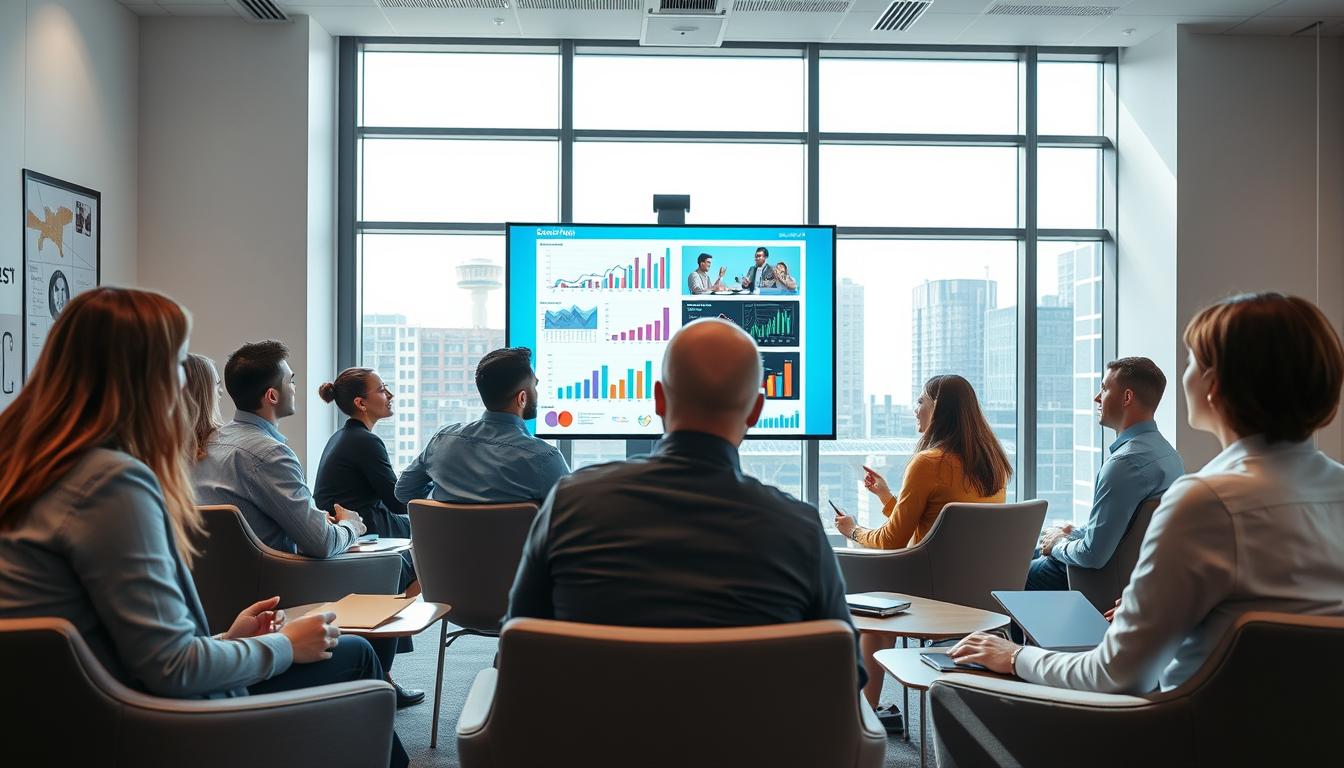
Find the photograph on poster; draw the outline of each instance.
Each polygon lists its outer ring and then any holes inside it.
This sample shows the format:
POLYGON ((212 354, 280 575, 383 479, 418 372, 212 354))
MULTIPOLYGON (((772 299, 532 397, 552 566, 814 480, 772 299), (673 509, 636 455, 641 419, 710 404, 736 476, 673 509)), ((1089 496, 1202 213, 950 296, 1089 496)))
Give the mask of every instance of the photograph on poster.
MULTIPOLYGON (((22 277, 12 285, 0 285, 0 332, 10 336, 0 338, 0 355, 3 359, 5 376, 13 376, 12 370, 22 370, 22 379, 32 370, 55 320, 74 296, 97 285, 100 277, 100 192, 26 169, 23 173, 23 217, 24 227, 22 277), (18 361, 13 361, 8 339, 21 338, 18 361)), ((0 408, 13 396, 11 392, 0 396, 0 408)), ((0 389, 9 389, 10 381, 6 380, 0 389)))

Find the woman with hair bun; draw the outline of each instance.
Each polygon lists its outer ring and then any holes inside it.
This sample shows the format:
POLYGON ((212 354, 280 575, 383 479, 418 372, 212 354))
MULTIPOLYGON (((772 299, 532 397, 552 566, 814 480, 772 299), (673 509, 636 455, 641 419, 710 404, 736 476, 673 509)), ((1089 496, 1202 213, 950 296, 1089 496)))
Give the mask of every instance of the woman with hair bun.
MULTIPOLYGON (((357 512, 365 522, 368 531, 384 538, 409 538, 411 534, 407 509, 394 496, 396 479, 385 444, 373 431, 378 421, 394 415, 394 394, 377 373, 369 368, 353 367, 343 370, 333 381, 319 385, 318 394, 325 402, 334 403, 349 419, 329 440, 319 463, 313 494, 318 508, 331 509, 336 504, 357 512)), ((412 650, 409 637, 400 641, 379 640, 375 645, 386 668, 390 669, 395 654, 412 650)), ((412 595, 419 593, 410 552, 404 552, 400 588, 412 595)), ((418 703, 426 697, 424 691, 403 688, 388 677, 397 690, 397 703, 400 708, 418 703)))

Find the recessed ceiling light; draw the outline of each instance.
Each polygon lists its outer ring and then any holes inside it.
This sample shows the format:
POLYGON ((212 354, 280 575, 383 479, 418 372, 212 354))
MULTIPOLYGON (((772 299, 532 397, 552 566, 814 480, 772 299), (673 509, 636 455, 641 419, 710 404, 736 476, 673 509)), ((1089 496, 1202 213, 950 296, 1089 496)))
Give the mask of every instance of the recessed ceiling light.
POLYGON ((1136 30, 1135 28, 1127 28, 1122 30, 1122 35, 1128 37, 1134 34, 1136 30))

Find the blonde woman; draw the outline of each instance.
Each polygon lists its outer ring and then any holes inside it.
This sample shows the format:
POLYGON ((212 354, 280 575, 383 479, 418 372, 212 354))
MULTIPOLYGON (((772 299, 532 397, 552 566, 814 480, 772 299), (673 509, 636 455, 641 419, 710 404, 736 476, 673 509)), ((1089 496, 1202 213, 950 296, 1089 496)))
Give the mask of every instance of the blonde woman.
MULTIPOLYGON (((183 698, 225 697, 293 689, 346 680, 382 678, 382 670, 367 640, 340 636, 329 612, 286 621, 275 596, 244 609, 226 632, 212 638, 188 567, 197 553, 190 538, 201 526, 185 471, 191 434, 183 397, 190 320, 173 300, 153 292, 105 287, 87 291, 73 299, 57 319, 25 388, 0 417, 0 500, 0 618, 55 616, 70 620, 108 671, 126 684, 161 696, 183 698)), ((391 765, 407 765, 406 754, 394 735, 391 765)))
POLYGON ((185 374, 184 403, 193 438, 189 446, 189 454, 194 462, 206 456, 206 444, 223 423, 219 409, 222 384, 216 366, 210 358, 195 353, 188 355, 183 367, 185 374))

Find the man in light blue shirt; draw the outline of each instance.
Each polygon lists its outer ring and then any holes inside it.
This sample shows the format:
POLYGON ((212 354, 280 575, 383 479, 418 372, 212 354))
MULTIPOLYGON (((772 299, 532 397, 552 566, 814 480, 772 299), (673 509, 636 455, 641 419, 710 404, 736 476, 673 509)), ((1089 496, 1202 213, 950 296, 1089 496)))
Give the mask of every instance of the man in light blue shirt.
POLYGON ((197 462, 191 475, 198 503, 205 505, 232 505, 238 508, 260 540, 274 549, 324 559, 344 552, 366 529, 358 514, 336 504, 330 515, 315 505, 298 458, 276 426, 279 419, 295 413, 295 384, 285 345, 277 340, 246 344, 228 358, 223 382, 237 409, 233 422, 222 426, 206 444, 206 456, 197 462))
POLYGON ((448 425, 435 434, 420 455, 403 471, 395 487, 396 498, 403 503, 424 497, 447 503, 472 504, 543 501, 557 481, 570 471, 558 449, 528 433, 525 421, 537 418, 537 379, 531 365, 531 351, 520 347, 496 350, 483 357, 476 370, 476 385, 487 410, 478 421, 448 425))
POLYGON ((1037 557, 1031 563, 1026 586, 1027 590, 1068 590, 1067 565, 1098 570, 1109 562, 1140 504, 1163 493, 1185 472, 1179 455, 1160 433, 1153 418, 1166 384, 1166 377, 1150 359, 1132 356, 1109 363, 1096 398, 1100 424, 1119 433, 1096 479, 1093 504, 1088 522, 1080 527, 1065 526, 1045 531, 1037 557))

